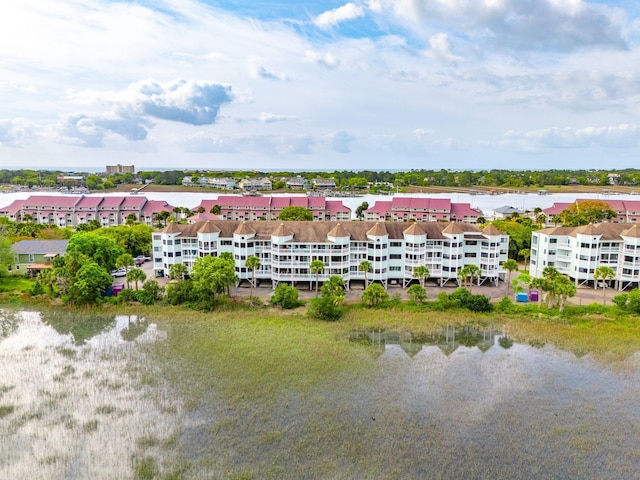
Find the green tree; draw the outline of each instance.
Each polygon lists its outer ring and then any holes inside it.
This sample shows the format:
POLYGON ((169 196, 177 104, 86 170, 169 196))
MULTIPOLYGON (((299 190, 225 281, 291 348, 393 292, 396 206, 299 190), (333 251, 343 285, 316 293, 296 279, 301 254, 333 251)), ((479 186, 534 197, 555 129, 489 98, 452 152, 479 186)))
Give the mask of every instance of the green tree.
POLYGON ((214 307, 216 300, 216 295, 223 294, 236 282, 235 269, 233 259, 229 260, 228 258, 220 256, 218 257, 206 256, 197 258, 191 272, 191 276, 196 297, 203 307, 207 308, 214 307))
POLYGON ((364 218, 365 211, 369 208, 369 206, 368 202, 364 201, 357 207, 356 208, 356 216, 359 220, 363 220, 364 218))
POLYGON ((314 274, 316 275, 316 297, 318 294, 319 278, 320 274, 324 271, 325 267, 325 265, 323 261, 319 259, 315 259, 311 261, 310 266, 310 271, 314 274))
POLYGON ((313 216, 312 212, 300 206, 289 206, 282 209, 280 213, 278 218, 283 221, 313 221, 313 216))
POLYGON ((176 263, 178 264, 174 264, 169 267, 169 277, 172 279, 180 279, 180 280, 184 279, 188 271, 187 267, 184 264, 180 263, 176 263))
POLYGON ((459 281, 462 286, 466 286, 469 290, 469 292, 472 292, 472 285, 474 281, 480 278, 481 272, 479 268, 475 265, 469 264, 460 269, 457 274, 459 281))
POLYGON ((212 206, 209 212, 210 213, 216 215, 220 215, 221 213, 221 206, 216 204, 212 206))
POLYGON ((14 253, 12 249, 11 242, 6 236, 2 235, 0 237, 0 277, 6 275, 8 271, 9 267, 12 267, 14 262, 14 253))
POLYGON ((142 269, 138 268, 133 268, 127 272, 126 277, 128 283, 132 281, 135 285, 135 290, 138 291, 138 282, 144 282, 147 277, 145 273, 142 269))
POLYGON ((368 286, 368 281, 367 277, 372 268, 372 265, 370 261, 366 260, 362 260, 358 266, 358 270, 364 272, 365 276, 365 288, 369 287, 368 286))
POLYGON ((337 275, 331 275, 327 281, 323 283, 323 287, 321 289, 321 293, 323 297, 330 297, 336 306, 344 302, 345 287, 343 278, 337 275))
POLYGON ((251 271, 250 288, 250 297, 253 297, 252 293, 255 282, 255 270, 260 268, 261 264, 259 257, 253 255, 249 255, 245 261, 245 265, 248 270, 251 271))
POLYGON ((430 277, 430 273, 429 269, 425 266, 422 265, 415 267, 413 271, 413 278, 418 278, 420 283, 420 285, 424 290, 425 286, 425 281, 430 277))
POLYGON ((111 239, 92 232, 81 232, 73 235, 70 239, 67 248, 67 253, 76 252, 84 254, 91 259, 108 272, 114 269, 116 261, 121 254, 124 253, 124 249, 118 245, 111 239))
POLYGON ((407 289, 407 293, 412 303, 416 304, 420 304, 425 302, 427 298, 426 291, 424 287, 418 284, 413 284, 407 289))
POLYGON ((516 261, 512 259, 509 259, 502 264, 502 265, 504 269, 508 271, 508 276, 506 284, 507 284, 507 294, 508 296, 510 286, 511 284, 511 280, 512 272, 517 271, 519 267, 516 261))
POLYGON ((152 279, 152 280, 147 281, 143 284, 142 289, 138 295, 138 299, 142 304, 147 305, 151 305, 161 299, 164 290, 157 281, 152 279))
POLYGON ((129 253, 125 252, 118 256, 115 263, 116 268, 126 268, 134 265, 135 262, 133 256, 129 253))
POLYGON ((362 297, 362 301, 370 307, 375 306, 382 302, 386 301, 390 297, 386 291, 383 286, 378 283, 373 283, 364 290, 362 297))
POLYGON ((557 298, 557 302, 560 312, 563 312, 567 299, 576 295, 577 289, 575 284, 570 278, 565 275, 558 275, 554 280, 554 291, 557 298))
POLYGON ((528 259, 530 258, 531 252, 529 248, 524 248, 520 250, 519 250, 518 254, 524 259, 525 263, 525 269, 529 268, 528 267, 528 259))
POLYGON ((614 269, 610 267, 602 265, 596 268, 594 274, 594 283, 597 285, 598 280, 602 280, 603 301, 603 305, 606 305, 606 297, 605 293, 606 289, 606 281, 615 279, 616 273, 614 269))
POLYGON ((105 292, 112 284, 112 278, 101 266, 94 262, 90 262, 82 265, 75 276, 75 280, 69 291, 69 300, 74 303, 81 304, 91 304, 100 302, 105 292))

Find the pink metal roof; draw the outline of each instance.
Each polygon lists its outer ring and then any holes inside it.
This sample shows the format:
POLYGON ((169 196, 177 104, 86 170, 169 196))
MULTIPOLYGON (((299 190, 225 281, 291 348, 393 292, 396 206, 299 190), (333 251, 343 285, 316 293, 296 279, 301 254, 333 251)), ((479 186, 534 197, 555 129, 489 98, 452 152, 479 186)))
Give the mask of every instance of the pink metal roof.
POLYGON ((376 201, 373 206, 368 208, 365 213, 375 213, 381 215, 385 215, 391 208, 392 201, 376 201))
POLYGON ((433 210, 433 209, 450 211, 452 207, 452 204, 450 199, 442 198, 432 198, 431 200, 430 198, 429 208, 433 210))
POLYGON ((543 213, 548 216, 550 215, 554 215, 559 214, 566 209, 572 205, 574 203, 555 202, 552 206, 542 210, 543 213))
POLYGON ((122 202, 121 207, 130 207, 141 208, 147 200, 146 197, 141 196, 137 196, 133 195, 135 196, 129 196, 125 197, 124 201, 122 202))
POLYGON ((274 208, 284 208, 288 206, 289 206, 289 201, 290 197, 281 197, 277 196, 279 197, 271 197, 271 207, 274 208))
POLYGON ((326 203, 326 208, 331 214, 336 213, 351 212, 351 209, 343 204, 343 202, 339 200, 327 200, 326 203))
POLYGON ((25 200, 14 200, 11 204, 6 207, 2 209, 0 209, 0 212, 5 214, 7 215, 14 216, 22 209, 24 204, 25 204, 25 200))
POLYGON ((318 208, 316 207, 326 208, 327 200, 323 197, 308 197, 308 203, 309 207, 318 208))
POLYGON ((120 196, 106 196, 99 206, 100 209, 109 208, 119 207, 124 200, 124 197, 120 196))
POLYGON ((412 198, 408 197, 394 197, 391 202, 391 208, 394 209, 407 209, 411 208, 411 204, 412 198))
POLYGON ((170 205, 166 202, 162 200, 148 200, 145 204, 143 208, 141 213, 145 216, 151 216, 156 213, 160 212, 164 210, 171 212, 174 208, 174 206, 170 205))
POLYGON ((290 205, 293 206, 297 206, 305 208, 309 207, 308 206, 308 198, 306 197, 290 197, 290 205))
POLYGON ((626 200, 624 201, 623 201, 625 208, 626 212, 640 212, 640 201, 630 201, 626 200))
POLYGON ((451 203, 451 214, 456 216, 456 218, 469 217, 476 217, 481 215, 480 211, 471 208, 470 204, 466 203, 451 203))
POLYGON ((103 201, 104 197, 102 196, 83 196, 76 205, 76 207, 89 208, 95 208, 103 201))

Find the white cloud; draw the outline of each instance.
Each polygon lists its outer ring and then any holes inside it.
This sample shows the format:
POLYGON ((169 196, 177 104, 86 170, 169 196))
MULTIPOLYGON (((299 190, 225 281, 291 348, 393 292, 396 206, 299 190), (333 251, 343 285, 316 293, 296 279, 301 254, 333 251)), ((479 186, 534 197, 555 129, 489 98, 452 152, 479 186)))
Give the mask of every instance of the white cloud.
POLYGON ((283 73, 277 72, 265 65, 258 59, 252 56, 249 60, 249 65, 250 73, 253 78, 257 78, 259 77, 271 80, 287 81, 288 77, 283 73))
POLYGON ((640 126, 633 124, 624 124, 616 126, 588 127, 578 129, 566 127, 564 128, 554 127, 524 132, 518 131, 509 131, 505 133, 503 145, 518 147, 525 150, 533 150, 555 148, 581 148, 598 147, 619 148, 637 145, 640 138, 640 126))
POLYGON ((287 116, 283 115, 278 115, 270 113, 262 112, 259 116, 259 121, 262 123, 272 123, 292 120, 296 120, 296 116, 291 115, 287 116))
POLYGON ((326 11, 316 17, 314 20, 315 25, 323 29, 332 27, 342 22, 359 18, 365 14, 364 9, 360 6, 350 2, 346 4, 334 9, 326 11))
POLYGON ((105 138, 112 135, 118 135, 130 141, 146 140, 148 131, 153 125, 150 119, 174 121, 190 125, 215 124, 221 105, 231 102, 233 95, 230 87, 211 82, 179 79, 164 83, 149 79, 131 84, 126 90, 113 92, 98 92, 94 91, 72 92, 68 95, 69 100, 75 104, 98 105, 105 104, 110 106, 110 110, 103 113, 75 113, 66 116, 53 127, 56 141, 60 143, 90 147, 103 147, 105 138))
POLYGON ((34 142, 36 128, 28 121, 24 119, 4 119, 0 121, 0 146, 7 147, 22 147, 34 142))
POLYGON ((603 46, 617 48, 624 48, 628 45, 625 37, 626 19, 621 10, 578 0, 379 0, 384 12, 380 15, 391 13, 412 28, 423 29, 425 24, 431 25, 436 23, 467 35, 476 40, 498 45, 508 48, 535 50, 553 49, 558 50, 569 50, 585 46, 603 46))
POLYGON ((325 137, 326 144, 332 149, 340 153, 350 153, 350 143, 356 138, 343 131, 337 131, 339 132, 334 132, 326 136, 325 137))
POLYGON ((463 58, 452 53, 452 47, 447 34, 445 33, 439 33, 429 37, 429 42, 433 56, 438 59, 450 62, 458 62, 463 60, 463 58))
POLYGON ((88 147, 102 147, 108 137, 115 135, 121 136, 131 141, 138 141, 146 139, 150 123, 138 118, 124 118, 112 113, 94 115, 82 114, 69 115, 64 118, 53 127, 56 142, 69 145, 88 147))
POLYGON ((331 53, 324 53, 317 52, 313 50, 305 50, 305 60, 312 63, 316 63, 321 65, 327 68, 332 69, 337 68, 340 64, 340 60, 336 56, 331 53))

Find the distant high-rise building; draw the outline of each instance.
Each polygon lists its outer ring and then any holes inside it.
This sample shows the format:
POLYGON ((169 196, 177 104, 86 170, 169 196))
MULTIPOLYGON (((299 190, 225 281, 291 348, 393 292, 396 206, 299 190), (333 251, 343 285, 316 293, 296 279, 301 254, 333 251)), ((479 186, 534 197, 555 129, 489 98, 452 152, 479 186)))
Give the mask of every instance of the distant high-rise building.
POLYGON ((118 164, 113 166, 107 165, 106 168, 106 174, 108 175, 123 174, 128 173, 135 174, 135 165, 124 165, 118 164))

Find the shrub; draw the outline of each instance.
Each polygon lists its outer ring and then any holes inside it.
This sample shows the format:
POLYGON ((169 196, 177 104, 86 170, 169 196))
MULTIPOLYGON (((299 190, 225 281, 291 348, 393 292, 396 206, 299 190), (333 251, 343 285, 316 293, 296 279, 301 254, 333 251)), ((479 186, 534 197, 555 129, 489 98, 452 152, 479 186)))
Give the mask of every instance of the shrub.
POLYGON ((637 288, 629 292, 627 299, 627 308, 635 313, 640 313, 640 289, 637 288))
POLYGON ((514 307, 514 303, 510 298, 505 296, 501 300, 501 301, 496 304, 496 309, 502 312, 510 312, 512 311, 514 307))
POLYGON ((162 297, 163 289, 156 280, 150 280, 145 282, 141 290, 137 292, 137 298, 139 302, 145 305, 151 305, 157 301, 162 297))
POLYGON ((311 300, 308 312, 308 315, 319 320, 332 321, 338 320, 342 314, 342 309, 336 305, 335 298, 332 296, 323 296, 321 297, 317 297, 311 300))
POLYGON ((190 302, 194 299, 192 280, 181 280, 183 281, 173 282, 168 284, 166 291, 167 302, 172 305, 177 305, 190 302))
POLYGON ((628 295, 627 293, 623 293, 617 295, 612 298, 612 302, 618 307, 623 309, 627 307, 628 295))
POLYGON ((476 312, 491 312, 492 308, 489 297, 483 295, 477 294, 479 295, 472 295, 466 299, 463 304, 463 307, 471 311, 476 312))
POLYGON ((407 293, 412 303, 416 304, 420 304, 424 303, 427 299, 426 290, 421 285, 417 284, 413 284, 407 289, 407 293))
POLYGON ((302 304, 299 300, 299 292, 295 287, 288 285, 284 283, 280 283, 276 288, 272 297, 271 298, 271 304, 279 306, 284 309, 292 309, 297 307, 302 304))

